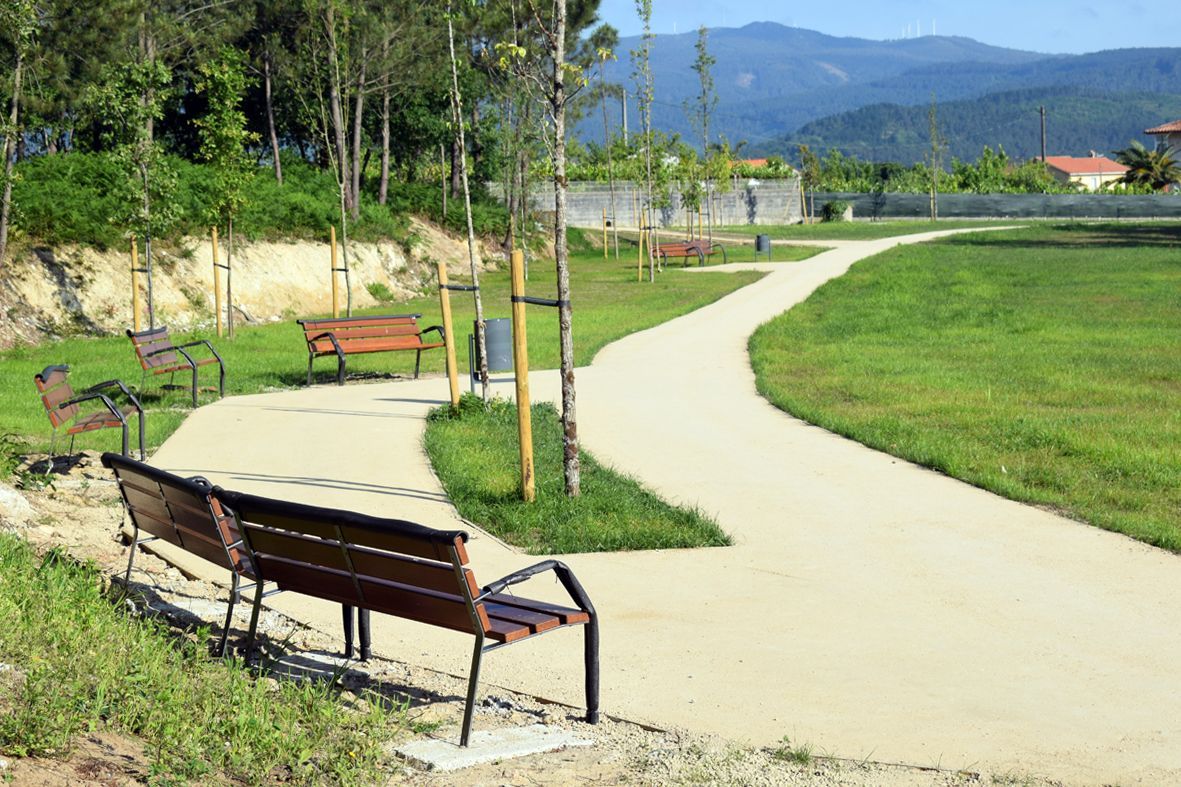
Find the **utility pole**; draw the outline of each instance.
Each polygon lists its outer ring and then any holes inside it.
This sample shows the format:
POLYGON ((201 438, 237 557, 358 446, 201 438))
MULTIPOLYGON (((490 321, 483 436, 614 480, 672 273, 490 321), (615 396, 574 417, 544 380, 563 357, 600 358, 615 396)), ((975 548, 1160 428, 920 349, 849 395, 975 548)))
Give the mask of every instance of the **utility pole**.
POLYGON ((1044 164, 1046 160, 1047 150, 1046 117, 1046 110, 1044 104, 1040 109, 1041 137, 1041 158, 1044 164))

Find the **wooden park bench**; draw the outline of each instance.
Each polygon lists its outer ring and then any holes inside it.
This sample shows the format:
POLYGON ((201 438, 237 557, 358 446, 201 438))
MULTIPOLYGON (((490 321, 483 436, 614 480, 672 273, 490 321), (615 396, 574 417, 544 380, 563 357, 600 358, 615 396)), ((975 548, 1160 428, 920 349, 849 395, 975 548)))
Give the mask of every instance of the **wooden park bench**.
POLYGON ((197 406, 198 382, 198 371, 200 367, 216 363, 219 368, 218 388, 207 387, 199 390, 217 390, 219 397, 224 395, 225 368, 221 358, 207 340, 199 340, 176 346, 170 338, 167 326, 162 326, 137 333, 129 329, 125 332, 132 342, 145 379, 148 374, 170 374, 170 381, 162 387, 168 389, 185 388, 171 383, 172 376, 177 372, 191 372, 191 391, 193 406, 197 406), (194 358, 191 349, 203 346, 212 357, 194 358))
POLYGON ((722 255, 724 264, 727 260, 725 247, 718 243, 712 243, 702 240, 694 241, 672 242, 657 244, 656 250, 662 265, 671 257, 678 257, 685 260, 685 266, 689 258, 697 258, 700 267, 704 265, 706 256, 711 256, 719 251, 722 255))
MULTIPOLYGON (((573 573, 559 561, 547 560, 480 588, 468 563, 464 531, 437 530, 403 520, 381 519, 347 511, 314 507, 216 489, 213 494, 236 514, 238 528, 260 578, 288 590, 473 635, 475 639, 460 745, 468 746, 482 654, 546 632, 573 625, 585 625, 584 657, 587 722, 597 724, 599 713, 598 621, 594 608, 573 573), (507 589, 533 576, 552 569, 576 606, 568 607, 517 597, 507 589)), ((262 596, 256 593, 247 643, 248 654, 254 639, 262 596)))
POLYGON ((53 429, 50 450, 50 470, 59 427, 65 427, 65 433, 70 436, 70 453, 77 434, 108 428, 122 428, 122 453, 126 455, 129 449, 128 416, 138 416, 140 458, 145 458, 144 433, 145 429, 143 409, 139 402, 120 380, 109 380, 90 387, 77 395, 68 382, 69 367, 64 365, 48 366, 33 378, 53 429), (127 406, 120 408, 106 392, 118 388, 128 402, 127 406), (80 405, 88 402, 98 402, 103 408, 86 413, 80 405))
POLYGON ((312 365, 315 357, 334 355, 338 358, 337 384, 343 385, 346 371, 346 356, 356 354, 403 350, 416 350, 415 379, 419 376, 421 355, 422 351, 444 346, 442 326, 433 326, 419 330, 418 321, 420 314, 341 318, 309 319, 297 321, 303 330, 308 350, 308 385, 312 384, 312 365), (439 334, 438 342, 425 342, 423 336, 433 331, 439 334))
MULTIPOLYGON (((137 549, 143 544, 161 539, 230 571, 231 587, 225 622, 217 650, 223 656, 235 606, 245 588, 240 585, 241 577, 254 582, 258 590, 262 589, 251 560, 239 536, 235 519, 212 494, 213 484, 200 476, 184 478, 113 453, 104 453, 101 460, 115 475, 133 531, 124 586, 129 582, 137 549)), ((343 610, 345 640, 344 655, 351 658, 353 608, 346 606, 343 610)), ((360 614, 360 655, 363 660, 368 658, 370 641, 367 614, 360 614)))

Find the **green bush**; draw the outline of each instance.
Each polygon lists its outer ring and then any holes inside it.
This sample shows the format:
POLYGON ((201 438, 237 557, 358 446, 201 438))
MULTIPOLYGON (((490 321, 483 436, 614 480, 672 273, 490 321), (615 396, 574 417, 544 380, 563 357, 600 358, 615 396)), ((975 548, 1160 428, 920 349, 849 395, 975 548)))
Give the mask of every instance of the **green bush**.
MULTIPOLYGON (((31 239, 52 245, 76 243, 105 249, 126 244, 124 230, 109 219, 118 213, 114 187, 123 177, 118 165, 108 153, 71 153, 31 158, 19 164, 14 189, 14 226, 31 239)), ((235 233, 247 239, 324 238, 330 225, 339 225, 339 201, 333 175, 294 156, 283 155, 284 184, 279 186, 267 168, 261 168, 246 188, 246 202, 235 218, 235 233)), ((420 183, 391 183, 386 207, 377 203, 376 193, 363 192, 359 219, 349 224, 351 239, 370 241, 405 238, 408 214, 424 215, 458 232, 467 231, 462 200, 449 200, 447 215, 442 221, 439 187, 420 183)), ((169 156, 168 162, 178 177, 173 197, 180 215, 173 232, 176 236, 205 235, 209 229, 213 182, 208 166, 169 156)), ((507 227, 507 211, 482 191, 473 192, 473 226, 479 235, 502 234, 507 227)), ((366 185, 376 188, 376 177, 369 177, 366 185)))
POLYGON ((839 222, 844 221, 846 212, 850 206, 848 202, 837 200, 824 203, 822 207, 822 220, 825 222, 839 222))

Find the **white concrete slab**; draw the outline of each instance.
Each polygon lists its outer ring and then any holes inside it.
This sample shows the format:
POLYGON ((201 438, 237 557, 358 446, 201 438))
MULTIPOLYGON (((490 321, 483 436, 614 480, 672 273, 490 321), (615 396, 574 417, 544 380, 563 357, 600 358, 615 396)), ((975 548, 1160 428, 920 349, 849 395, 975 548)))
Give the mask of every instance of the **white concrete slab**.
POLYGON ((540 724, 524 727, 513 727, 494 730, 473 731, 468 748, 460 747, 457 741, 430 738, 412 741, 394 748, 395 753, 416 767, 426 770, 450 771, 537 754, 551 752, 571 747, 593 745, 593 740, 579 737, 569 730, 540 724))

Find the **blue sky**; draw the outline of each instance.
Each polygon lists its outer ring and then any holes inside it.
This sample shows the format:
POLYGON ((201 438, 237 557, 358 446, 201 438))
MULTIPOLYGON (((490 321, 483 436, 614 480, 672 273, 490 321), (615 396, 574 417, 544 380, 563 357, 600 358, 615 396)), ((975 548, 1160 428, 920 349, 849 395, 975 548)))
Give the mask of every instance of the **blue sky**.
MULTIPOLYGON (((847 0, 829 3, 813 2, 793 3, 758 0, 653 0, 653 30, 657 35, 688 32, 703 24, 712 27, 738 27, 753 21, 772 21, 838 36, 851 36, 881 40, 921 34, 961 35, 994 45, 1051 53, 1079 53, 1126 47, 1181 47, 1181 5, 1171 0, 1157 3, 1135 0, 1128 2, 1068 2, 1064 0, 1010 0, 943 2, 916 0, 847 0)), ((602 0, 599 17, 619 29, 624 36, 641 32, 634 0, 602 0)))

